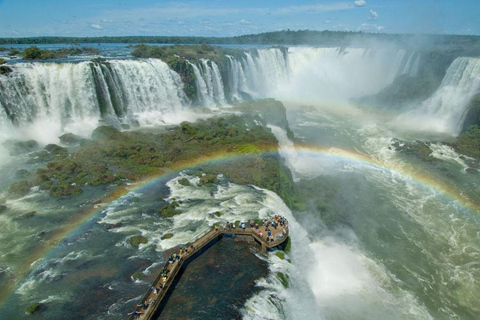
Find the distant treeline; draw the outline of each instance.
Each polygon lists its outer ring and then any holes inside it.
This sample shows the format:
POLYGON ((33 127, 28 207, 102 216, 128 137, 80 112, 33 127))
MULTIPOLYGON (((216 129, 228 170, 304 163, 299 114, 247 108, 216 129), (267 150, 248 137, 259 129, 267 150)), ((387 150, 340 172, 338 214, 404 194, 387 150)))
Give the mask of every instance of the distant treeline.
POLYGON ((320 31, 302 30, 298 31, 288 30, 284 31, 270 32, 232 37, 198 37, 188 36, 184 37, 176 36, 128 36, 106 37, 39 37, 17 38, 0 38, 0 45, 5 44, 69 44, 92 43, 144 43, 167 44, 232 44, 275 45, 333 45, 337 46, 345 45, 349 45, 356 42, 361 43, 367 41, 390 41, 409 46, 415 46, 420 44, 424 44, 436 46, 480 46, 480 36, 462 35, 420 35, 398 34, 378 34, 358 32, 324 31, 320 31))

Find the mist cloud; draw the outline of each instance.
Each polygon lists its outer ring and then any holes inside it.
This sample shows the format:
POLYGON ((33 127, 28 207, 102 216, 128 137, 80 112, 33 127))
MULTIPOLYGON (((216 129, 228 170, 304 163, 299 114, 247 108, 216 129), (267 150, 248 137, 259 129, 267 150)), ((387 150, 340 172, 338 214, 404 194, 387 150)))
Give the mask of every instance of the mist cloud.
POLYGON ((379 16, 378 13, 371 9, 370 10, 370 16, 367 18, 370 20, 377 20, 379 16))

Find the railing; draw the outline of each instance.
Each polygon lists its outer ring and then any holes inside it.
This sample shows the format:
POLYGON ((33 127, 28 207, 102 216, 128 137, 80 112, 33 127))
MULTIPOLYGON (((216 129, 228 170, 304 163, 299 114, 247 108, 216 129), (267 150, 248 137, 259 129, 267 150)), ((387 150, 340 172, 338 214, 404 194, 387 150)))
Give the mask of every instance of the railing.
MULTIPOLYGON (((156 312, 158 307, 162 301, 176 277, 184 262, 207 245, 217 237, 224 234, 246 235, 251 236, 265 248, 272 248, 282 244, 289 235, 288 228, 285 235, 282 233, 281 239, 277 240, 275 235, 275 241, 266 241, 258 235, 257 230, 249 226, 244 229, 240 228, 230 228, 226 229, 222 228, 217 229, 213 228, 205 234, 194 241, 190 246, 190 250, 182 255, 179 260, 174 261, 167 280, 163 285, 162 289, 159 290, 158 294, 154 296, 154 302, 148 305, 148 307, 145 311, 142 306, 137 306, 132 314, 129 318, 129 320, 140 319, 151 319, 156 312), (138 315, 134 313, 138 311, 138 315)), ((152 294, 152 287, 158 288, 157 287, 161 280, 162 273, 160 271, 159 273, 146 293, 139 302, 147 304, 152 294)), ((169 267, 169 263, 167 262, 162 270, 169 267)))

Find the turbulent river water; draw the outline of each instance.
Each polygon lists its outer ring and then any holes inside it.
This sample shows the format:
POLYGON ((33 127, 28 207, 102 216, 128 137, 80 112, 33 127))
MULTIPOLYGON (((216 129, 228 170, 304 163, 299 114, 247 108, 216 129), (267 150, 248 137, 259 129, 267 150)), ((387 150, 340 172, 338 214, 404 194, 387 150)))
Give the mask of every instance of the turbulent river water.
MULTIPOLYGON (((73 199, 53 199, 38 191, 20 199, 7 201, 9 212, 0 215, 0 281, 11 285, 1 292, 0 318, 20 318, 28 305, 40 301, 47 307, 38 317, 57 319, 70 318, 117 319, 125 316, 141 297, 171 248, 191 241, 206 231, 212 223, 283 214, 291 221, 292 250, 287 257, 292 261, 282 260, 273 253, 259 257, 268 263, 269 274, 256 280, 257 289, 246 295, 244 305, 235 309, 246 319, 478 319, 480 315, 480 198, 479 173, 468 169, 468 160, 441 143, 431 144, 432 154, 438 161, 430 163, 399 153, 393 146, 396 138, 406 140, 446 138, 456 133, 466 102, 457 111, 450 103, 458 95, 472 94, 478 90, 478 58, 461 58, 452 64, 438 91, 416 110, 398 115, 379 113, 348 104, 347 99, 376 92, 400 74, 416 75, 420 57, 416 52, 396 51, 391 65, 392 52, 367 52, 357 49, 340 53, 332 49, 292 48, 289 53, 288 64, 281 63, 285 57, 273 49, 265 49, 256 56, 247 56, 244 62, 231 61, 233 96, 242 91, 255 96, 273 96, 285 103, 290 127, 303 144, 295 146, 283 129, 270 125, 280 144, 280 150, 299 185, 304 181, 315 179, 317 188, 310 189, 312 204, 306 212, 291 212, 275 193, 252 186, 235 185, 220 177, 220 185, 209 188, 196 186, 197 177, 186 176, 192 183, 185 187, 177 181, 186 174, 165 176, 133 189, 130 193, 88 212, 81 210, 89 200, 110 192, 110 187, 88 190, 73 199), (183 200, 180 209, 183 213, 170 219, 159 219, 155 212, 161 201, 183 200), (429 119, 423 130, 405 130, 406 124, 421 116, 429 119), (129 238, 139 234, 147 237, 148 243, 136 249, 129 244, 129 238), (289 276, 289 287, 283 287, 277 271, 289 276), (14 218, 29 211, 37 211, 33 218, 14 218), (59 243, 47 243, 51 235, 62 235, 59 243), (272 86, 261 82, 262 77, 279 82, 272 86), (142 271, 142 278, 133 282, 131 275, 142 271), (315 200, 320 200, 326 209, 315 207, 315 200), (215 215, 216 210, 224 213, 220 218, 215 215), (172 238, 161 237, 168 233, 174 234, 172 238), (359 59, 366 64, 358 67, 359 59)), ((204 62, 196 70, 203 80, 203 99, 220 107, 227 97, 215 84, 215 66, 204 62)), ((5 156, 1 172, 3 191, 24 160, 5 156)), ((41 85, 43 78, 32 73, 31 66, 19 65, 20 75, 41 85)), ((151 62, 131 62, 130 69, 158 70, 165 67, 151 62)), ((177 95, 169 111, 184 107, 182 97, 177 95)), ((128 62, 115 62, 118 72, 128 62)), ((75 95, 59 97, 74 102, 75 95)), ((54 78, 53 70, 41 71, 54 78)), ((154 97, 156 93, 151 90, 145 93, 154 97)), ((91 109, 95 120, 98 111, 91 109)), ((84 68, 81 64, 67 68, 84 68)))

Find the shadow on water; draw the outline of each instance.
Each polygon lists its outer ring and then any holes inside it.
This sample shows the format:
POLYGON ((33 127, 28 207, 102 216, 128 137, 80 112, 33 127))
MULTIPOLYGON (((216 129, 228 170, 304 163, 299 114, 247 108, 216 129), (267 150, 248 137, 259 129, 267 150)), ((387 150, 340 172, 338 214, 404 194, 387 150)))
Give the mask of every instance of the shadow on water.
POLYGON ((211 318, 232 319, 241 318, 240 310, 248 299, 262 288, 255 287, 255 281, 268 275, 268 263, 257 258, 251 248, 251 244, 243 241, 236 241, 232 238, 227 236, 214 240, 208 245, 187 260, 183 265, 177 276, 159 307, 154 317, 156 319, 200 319, 211 318))

